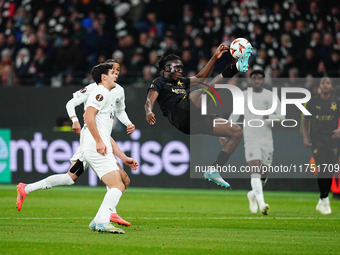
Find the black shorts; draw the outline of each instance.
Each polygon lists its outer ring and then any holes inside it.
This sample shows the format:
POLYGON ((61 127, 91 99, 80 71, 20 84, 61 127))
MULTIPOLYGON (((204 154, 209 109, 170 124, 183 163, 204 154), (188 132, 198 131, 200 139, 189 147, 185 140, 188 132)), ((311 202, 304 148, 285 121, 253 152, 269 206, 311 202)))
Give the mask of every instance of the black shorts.
POLYGON ((217 115, 201 115, 200 109, 193 105, 189 99, 184 107, 180 107, 181 105, 180 103, 179 106, 172 114, 172 118, 170 121, 177 129, 186 134, 194 135, 195 134, 206 134, 213 135, 213 122, 217 115), (188 101, 190 102, 190 111, 188 105, 188 101))
POLYGON ((318 174, 318 176, 328 177, 330 178, 332 177, 334 173, 329 171, 333 168, 329 165, 333 165, 338 164, 338 147, 336 141, 337 140, 329 139, 324 139, 326 140, 313 141, 312 139, 312 150, 314 159, 317 166, 320 166, 320 170, 318 174))

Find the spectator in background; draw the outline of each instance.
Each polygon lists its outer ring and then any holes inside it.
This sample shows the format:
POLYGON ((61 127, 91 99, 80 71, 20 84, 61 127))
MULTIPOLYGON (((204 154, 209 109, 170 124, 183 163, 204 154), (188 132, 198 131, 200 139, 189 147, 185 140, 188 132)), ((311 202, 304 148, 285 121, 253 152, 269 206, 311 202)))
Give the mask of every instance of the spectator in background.
POLYGON ((279 48, 279 52, 278 56, 280 56, 282 58, 286 57, 289 54, 293 54, 293 47, 290 35, 286 34, 282 34, 281 37, 280 41, 281 47, 279 48))
POLYGON ((186 49, 184 51, 183 49, 182 55, 183 69, 183 75, 186 76, 187 76, 189 72, 193 71, 195 72, 197 70, 196 61, 194 61, 191 50, 186 49))
POLYGON ((320 53, 320 57, 326 62, 330 61, 332 50, 333 52, 333 47, 334 39, 331 33, 325 33, 323 36, 322 47, 321 45, 320 53))
POLYGON ((258 55, 255 60, 254 67, 254 69, 260 69, 264 70, 267 66, 269 63, 269 59, 267 55, 267 51, 263 49, 261 49, 258 53, 258 55))
POLYGON ((17 56, 15 60, 14 69, 15 67, 15 72, 19 79, 22 84, 23 85, 27 85, 31 83, 28 70, 31 59, 30 53, 28 49, 27 48, 23 48, 21 49, 20 49, 17 56))
POLYGON ((11 60, 14 60, 20 48, 22 47, 21 43, 17 41, 16 36, 14 34, 10 34, 7 38, 7 46, 6 48, 9 52, 11 60))
POLYGON ((155 29, 158 37, 163 37, 164 33, 164 23, 158 20, 157 15, 154 11, 148 11, 144 20, 136 24, 136 29, 140 32, 145 32, 150 30, 151 29, 155 29))
POLYGON ((87 57, 88 66, 93 66, 96 64, 96 60, 100 53, 110 54, 108 53, 113 51, 112 50, 111 46, 112 42, 112 39, 107 31, 104 30, 103 25, 98 19, 94 19, 92 24, 93 30, 86 35, 84 39, 84 50, 87 57))
POLYGON ((128 74, 130 78, 134 79, 138 77, 140 77, 140 71, 142 70, 146 63, 145 62, 145 57, 144 52, 142 48, 138 47, 139 48, 136 48, 131 60, 130 63, 128 70, 128 74))
MULTIPOLYGON (((251 60, 250 68, 260 66, 272 70, 271 75, 280 75, 288 78, 288 70, 293 67, 301 69, 300 78, 311 73, 315 76, 315 67, 313 72, 304 70, 302 64, 311 60, 307 57, 312 56, 313 67, 316 59, 324 62, 328 73, 337 77, 339 73, 336 51, 340 51, 340 31, 339 8, 334 1, 327 2, 327 8, 323 8, 323 2, 312 0, 307 5, 289 0, 285 1, 213 1, 203 0, 190 6, 186 1, 178 1, 173 6, 167 1, 100 1, 85 4, 81 1, 65 1, 61 4, 54 1, 35 4, 30 1, 18 1, 10 12, 6 11, 9 3, 5 2, 3 7, 0 26, 0 52, 7 48, 10 52, 10 60, 14 63, 21 48, 28 48, 32 59, 39 47, 43 48, 49 63, 56 63, 64 36, 69 36, 73 45, 85 60, 82 65, 74 67, 74 78, 78 80, 85 79, 91 66, 97 64, 98 57, 103 54, 106 59, 116 50, 123 52, 125 63, 121 62, 123 71, 136 64, 130 62, 134 55, 136 47, 142 47, 144 58, 139 73, 145 65, 154 65, 147 56, 152 52, 156 52, 160 55, 171 53, 182 55, 184 50, 190 50, 194 65, 197 66, 202 56, 209 55, 216 42, 224 41, 228 46, 235 37, 248 37, 254 48, 253 53, 261 63, 251 60), (273 68, 272 61, 274 57, 278 58, 280 64, 273 68)), ((42 71, 49 81, 51 77, 49 70, 42 71)), ((32 79, 39 79, 35 75, 32 79)))
POLYGON ((312 33, 311 37, 311 41, 309 43, 309 47, 313 49, 313 50, 317 56, 320 56, 321 51, 322 43, 321 41, 322 37, 321 33, 317 31, 316 31, 312 33))
POLYGON ((36 51, 36 52, 33 58, 29 64, 28 73, 32 76, 35 88, 36 87, 48 86, 47 85, 48 83, 46 75, 50 72, 50 67, 51 63, 49 61, 48 56, 46 56, 44 49, 40 46, 36 51))
POLYGON ((58 76, 58 74, 62 74, 67 71, 70 71, 77 70, 81 69, 81 65, 83 64, 83 59, 82 54, 79 48, 73 42, 70 38, 69 36, 64 36, 62 39, 62 43, 60 48, 57 49, 55 59, 53 66, 53 70, 58 76))
POLYGON ((331 54, 331 58, 329 62, 326 64, 327 68, 329 71, 329 76, 332 77, 340 77, 340 52, 338 51, 333 51, 331 54))
POLYGON ((4 49, 1 53, 0 71, 1 72, 3 67, 10 65, 8 66, 12 66, 13 64, 13 62, 11 58, 11 54, 10 50, 6 49, 4 49))
POLYGON ((11 87, 19 85, 19 82, 13 70, 11 65, 5 65, 1 67, 0 72, 0 80, 1 86, 6 87, 11 87))
POLYGON ((320 61, 318 64, 316 77, 324 77, 328 76, 328 74, 325 63, 323 62, 325 61, 320 61))
POLYGON ((143 67, 142 73, 141 77, 138 78, 137 85, 135 86, 139 87, 146 88, 151 84, 155 77, 156 72, 157 74, 157 70, 156 68, 152 66, 147 65, 143 67))
POLYGON ((7 39, 5 35, 3 34, 5 33, 0 33, 0 53, 6 48, 7 44, 7 39))
POLYGON ((317 71, 317 67, 319 62, 319 58, 315 55, 315 53, 312 48, 307 48, 305 51, 304 55, 301 58, 300 63, 302 75, 305 77, 306 75, 310 75, 315 76, 317 71))

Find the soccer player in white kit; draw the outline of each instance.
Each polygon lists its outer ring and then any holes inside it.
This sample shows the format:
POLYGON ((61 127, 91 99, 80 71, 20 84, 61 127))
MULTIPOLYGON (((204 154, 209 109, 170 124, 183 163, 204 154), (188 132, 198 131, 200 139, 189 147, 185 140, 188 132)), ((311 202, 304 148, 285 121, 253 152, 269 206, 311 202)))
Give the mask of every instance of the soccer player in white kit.
POLYGON ((85 162, 90 165, 100 179, 108 188, 102 203, 95 217, 89 226, 91 230, 95 230, 99 232, 120 233, 125 233, 123 230, 115 227, 110 223, 110 216, 113 210, 117 205, 125 187, 120 174, 117 162, 112 152, 112 148, 110 140, 113 126, 114 110, 114 98, 110 91, 116 87, 116 80, 118 76, 116 72, 112 69, 113 65, 104 63, 96 66, 92 69, 92 77, 98 86, 88 98, 84 115, 85 124, 82 130, 81 139, 81 143, 83 155, 81 161, 85 162))
MULTIPOLYGON (((275 95, 278 103, 275 112, 270 115, 261 116, 253 114, 248 108, 248 100, 247 89, 243 92, 244 94, 245 109, 244 116, 244 123, 243 131, 244 135, 245 157, 249 167, 254 170, 251 175, 251 184, 252 190, 248 192, 247 196, 249 200, 249 208, 252 213, 256 213, 259 207, 263 215, 267 215, 270 206, 264 201, 263 188, 267 180, 265 176, 261 176, 261 165, 271 165, 274 150, 273 146, 272 129, 272 120, 279 121, 284 119, 284 116, 280 115, 281 111, 279 98, 275 95), (255 119, 263 121, 264 124, 260 127, 251 127, 248 123, 249 120, 255 120, 255 119)), ((274 96, 272 92, 263 88, 265 75, 262 70, 255 70, 250 74, 252 91, 252 104, 256 110, 267 110, 272 106, 273 96, 274 96)), ((229 121, 236 123, 240 116, 231 114, 229 121)))
MULTIPOLYGON (((67 174, 58 174, 50 176, 40 181, 30 184, 18 183, 17 209, 20 211, 24 200, 29 193, 40 189, 46 189, 61 185, 72 185, 84 171, 88 166, 79 160, 82 154, 81 145, 75 154, 70 160, 72 164, 67 174)), ((80 124, 75 112, 75 107, 86 102, 92 91, 97 87, 97 83, 91 83, 91 84, 73 94, 73 98, 69 100, 66 106, 69 115, 73 122, 72 128, 74 132, 80 134, 80 124)), ((129 119, 125 111, 125 100, 124 89, 116 83, 116 89, 111 91, 115 98, 116 105, 116 110, 115 111, 116 115, 121 122, 127 126, 127 133, 130 134, 134 131, 135 127, 129 119)), ((120 150, 115 141, 111 137, 111 143, 114 155, 118 157, 128 166, 135 171, 138 166, 138 162, 132 158, 128 157, 120 150)), ((120 217, 117 213, 115 207, 111 216, 111 221, 116 222, 121 225, 130 226, 131 224, 120 217)), ((124 185, 126 190, 130 182, 129 177, 119 164, 118 164, 124 185)), ((115 72, 119 75, 120 67, 119 63, 116 60, 110 59, 105 62, 113 64, 115 72)))

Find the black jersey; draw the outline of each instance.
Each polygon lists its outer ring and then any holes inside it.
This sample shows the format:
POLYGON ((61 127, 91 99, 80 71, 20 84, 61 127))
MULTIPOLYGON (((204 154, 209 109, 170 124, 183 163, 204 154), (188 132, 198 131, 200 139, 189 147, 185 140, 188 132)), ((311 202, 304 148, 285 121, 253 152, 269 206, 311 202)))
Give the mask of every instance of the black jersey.
POLYGON ((167 117, 172 124, 174 122, 175 116, 179 114, 178 111, 181 110, 181 111, 185 110, 189 112, 189 106, 190 102, 187 98, 187 91, 189 88, 190 82, 190 78, 181 78, 177 81, 162 76, 155 79, 150 87, 148 91, 152 90, 158 92, 158 96, 157 101, 163 113, 163 115, 167 117))
POLYGON ((313 98, 308 102, 306 107, 308 111, 313 115, 311 116, 304 116, 310 119, 310 134, 312 142, 314 141, 327 140, 331 139, 334 130, 338 128, 338 120, 340 116, 340 101, 336 97, 332 96, 327 100, 324 100, 319 96, 313 98))

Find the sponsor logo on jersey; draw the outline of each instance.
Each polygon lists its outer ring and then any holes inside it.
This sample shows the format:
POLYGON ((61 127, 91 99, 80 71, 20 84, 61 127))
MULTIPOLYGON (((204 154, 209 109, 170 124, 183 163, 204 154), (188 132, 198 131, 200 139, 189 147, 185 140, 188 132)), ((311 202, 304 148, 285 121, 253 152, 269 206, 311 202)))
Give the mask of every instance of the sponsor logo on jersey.
POLYGON ((332 102, 331 105, 330 109, 334 111, 335 111, 339 108, 337 108, 337 103, 336 102, 332 102))
POLYGON ((97 95, 96 96, 96 100, 100 102, 102 101, 104 97, 100 94, 99 94, 97 95))
POLYGON ((118 97, 115 102, 115 103, 117 107, 120 101, 120 99, 118 97))
POLYGON ((80 91, 80 93, 85 93, 87 90, 87 88, 82 88, 80 91))

